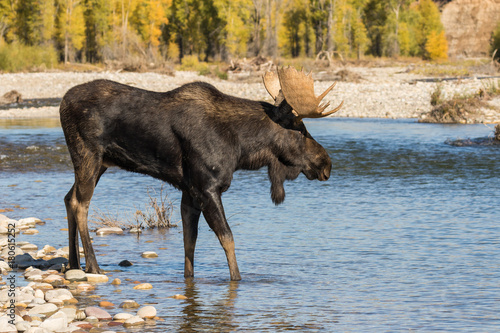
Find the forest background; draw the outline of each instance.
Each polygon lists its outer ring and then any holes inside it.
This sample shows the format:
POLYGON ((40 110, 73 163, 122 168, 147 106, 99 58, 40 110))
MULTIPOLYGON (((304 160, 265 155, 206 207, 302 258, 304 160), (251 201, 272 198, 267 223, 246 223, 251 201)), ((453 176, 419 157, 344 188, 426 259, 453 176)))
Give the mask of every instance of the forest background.
POLYGON ((180 0, 0 0, 0 70, 7 71, 24 70, 28 66, 51 68, 60 63, 88 63, 97 64, 112 61, 128 62, 138 60, 156 65, 167 61, 181 63, 187 59, 228 62, 233 59, 258 56, 277 58, 315 57, 321 52, 343 59, 359 59, 363 57, 416 57, 433 60, 447 58, 447 45, 438 5, 431 0, 180 0))

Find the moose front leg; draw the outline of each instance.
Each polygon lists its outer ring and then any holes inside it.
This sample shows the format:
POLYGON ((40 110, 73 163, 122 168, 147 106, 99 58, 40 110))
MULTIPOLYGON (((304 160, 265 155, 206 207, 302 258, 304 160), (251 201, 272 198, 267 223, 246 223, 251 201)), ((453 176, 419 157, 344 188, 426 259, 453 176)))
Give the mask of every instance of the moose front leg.
POLYGON ((194 255, 198 231, 198 224, 201 211, 198 204, 194 202, 193 198, 188 193, 184 192, 182 196, 181 207, 181 211, 183 230, 184 244, 185 254, 184 277, 187 278, 194 276, 194 255))
POLYGON ((235 246, 232 233, 225 216, 220 194, 212 193, 208 193, 202 209, 205 218, 210 227, 216 234, 225 252, 230 272, 230 277, 232 281, 237 281, 241 280, 241 277, 237 263, 235 253, 235 246))

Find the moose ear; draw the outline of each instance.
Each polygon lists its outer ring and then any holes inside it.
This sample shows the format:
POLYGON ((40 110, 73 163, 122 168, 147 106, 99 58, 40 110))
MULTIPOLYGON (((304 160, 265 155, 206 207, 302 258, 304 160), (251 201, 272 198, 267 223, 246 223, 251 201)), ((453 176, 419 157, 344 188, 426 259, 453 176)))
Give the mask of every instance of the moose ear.
POLYGON ((280 92, 281 88, 280 82, 278 76, 275 72, 269 71, 263 76, 263 81, 266 89, 273 99, 275 102, 280 92))

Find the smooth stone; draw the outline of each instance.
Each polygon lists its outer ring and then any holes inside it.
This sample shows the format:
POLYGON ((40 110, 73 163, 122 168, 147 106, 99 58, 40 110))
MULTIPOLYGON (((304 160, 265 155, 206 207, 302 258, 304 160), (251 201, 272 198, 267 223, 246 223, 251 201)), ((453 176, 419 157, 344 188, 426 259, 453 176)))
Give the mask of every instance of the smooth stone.
POLYGON ((44 299, 45 297, 44 292, 42 290, 38 289, 36 289, 34 294, 35 298, 39 298, 44 299))
POLYGON ((17 322, 15 326, 18 332, 24 332, 31 328, 31 324, 29 322, 25 321, 19 321, 21 322, 17 322))
POLYGON ((128 267, 133 265, 130 261, 126 260, 122 260, 124 261, 121 261, 118 265, 122 267, 128 267))
POLYGON ((117 227, 108 227, 106 228, 101 228, 96 231, 96 234, 100 236, 102 236, 112 234, 123 234, 123 230, 121 228, 117 227))
POLYGON ((85 311, 79 309, 76 311, 75 318, 77 320, 84 320, 86 317, 85 311))
POLYGON ((137 315, 138 317, 143 318, 151 319, 155 317, 157 313, 157 310, 152 306, 144 306, 138 310, 137 315))
POLYGON ((43 279, 43 282, 47 283, 51 283, 62 282, 64 281, 64 279, 63 277, 59 275, 51 274, 43 279))
POLYGON ((135 316, 125 320, 125 321, 123 326, 126 327, 136 326, 141 325, 145 323, 144 319, 141 318, 137 316, 135 316))
POLYGON ((113 315, 113 320, 120 320, 124 321, 130 318, 134 317, 135 316, 129 313, 119 313, 114 316, 113 315))
POLYGON ((24 235, 31 235, 38 234, 39 232, 39 230, 31 228, 32 229, 28 229, 23 232, 24 235))
POLYGON ((116 305, 108 301, 101 301, 99 304, 100 307, 113 307, 116 305))
POLYGON ((22 245, 20 248, 24 251, 36 251, 38 250, 38 246, 34 244, 28 243, 30 244, 22 245))
POLYGON ((45 314, 54 312, 58 310, 58 308, 55 304, 49 303, 45 304, 44 304, 33 307, 32 309, 28 311, 28 315, 41 314, 45 314))
POLYGON ((83 284, 79 284, 76 289, 80 291, 91 291, 95 289, 96 288, 92 285, 87 283, 81 283, 83 284))
POLYGON ((65 289, 56 289, 54 290, 50 290, 45 293, 45 300, 48 302, 52 302, 55 300, 59 300, 62 302, 65 300, 73 299, 73 295, 69 290, 65 289))
POLYGON ((64 276, 66 277, 64 278, 70 281, 87 281, 86 273, 82 270, 76 269, 71 269, 67 271, 66 271, 64 276))
POLYGON ((151 284, 147 283, 142 283, 137 285, 132 289, 139 290, 148 290, 153 288, 153 286, 151 284))
POLYGON ((126 300, 120 304, 119 307, 122 308, 137 308, 141 306, 136 302, 137 301, 132 300, 126 300))
POLYGON ((115 278, 111 283, 113 285, 119 285, 121 284, 121 280, 119 278, 115 278))
POLYGON ((32 300, 31 304, 33 304, 33 306, 44 304, 46 303, 45 299, 37 297, 36 297, 32 300))
POLYGON ((158 254, 152 251, 145 251, 147 252, 143 252, 141 256, 144 258, 157 258, 158 256, 158 254))
POLYGON ((52 246, 48 245, 45 245, 42 250, 45 251, 43 252, 47 254, 50 253, 55 252, 56 250, 56 248, 52 246))
POLYGON ((172 298, 177 299, 184 300, 189 299, 185 296, 180 294, 175 294, 177 295, 172 296, 172 298))
POLYGON ((33 226, 35 225, 44 222, 40 219, 35 217, 27 217, 29 218, 24 218, 17 221, 22 224, 33 225, 33 226))
POLYGON ((0 317, 0 326, 1 330, 0 332, 5 333, 17 333, 18 331, 15 325, 13 325, 9 323, 10 317, 6 316, 2 317, 0 317))
POLYGON ((87 273, 86 276, 88 282, 101 283, 108 282, 109 280, 108 276, 107 276, 103 274, 95 274, 87 273))
POLYGON ((76 308, 68 307, 64 307, 59 310, 62 312, 67 315, 66 316, 69 323, 75 320, 76 316, 77 309, 76 308))
POLYGON ((48 318, 38 327, 43 328, 44 328, 50 331, 58 331, 66 329, 66 328, 68 324, 68 320, 67 316, 64 312, 60 311, 59 311, 54 314, 48 318))
POLYGON ((99 319, 100 320, 111 320, 112 318, 110 314, 106 311, 97 307, 88 307, 84 310, 87 317, 88 318, 93 316, 99 319))

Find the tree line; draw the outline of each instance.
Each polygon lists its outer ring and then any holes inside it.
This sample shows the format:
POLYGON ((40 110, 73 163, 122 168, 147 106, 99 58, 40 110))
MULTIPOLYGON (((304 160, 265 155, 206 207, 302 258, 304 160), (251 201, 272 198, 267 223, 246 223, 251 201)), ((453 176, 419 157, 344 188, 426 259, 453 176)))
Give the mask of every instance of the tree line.
POLYGON ((53 50, 60 61, 97 63, 107 60, 122 60, 132 57, 139 57, 147 61, 153 62, 164 59, 179 60, 188 55, 196 55, 201 61, 226 61, 236 58, 257 56, 274 57, 314 57, 321 52, 345 58, 359 58, 365 55, 378 57, 413 56, 429 59, 446 58, 447 45, 438 7, 432 0, 192 0, 0 0, 0 48, 17 46, 36 47, 53 50))

